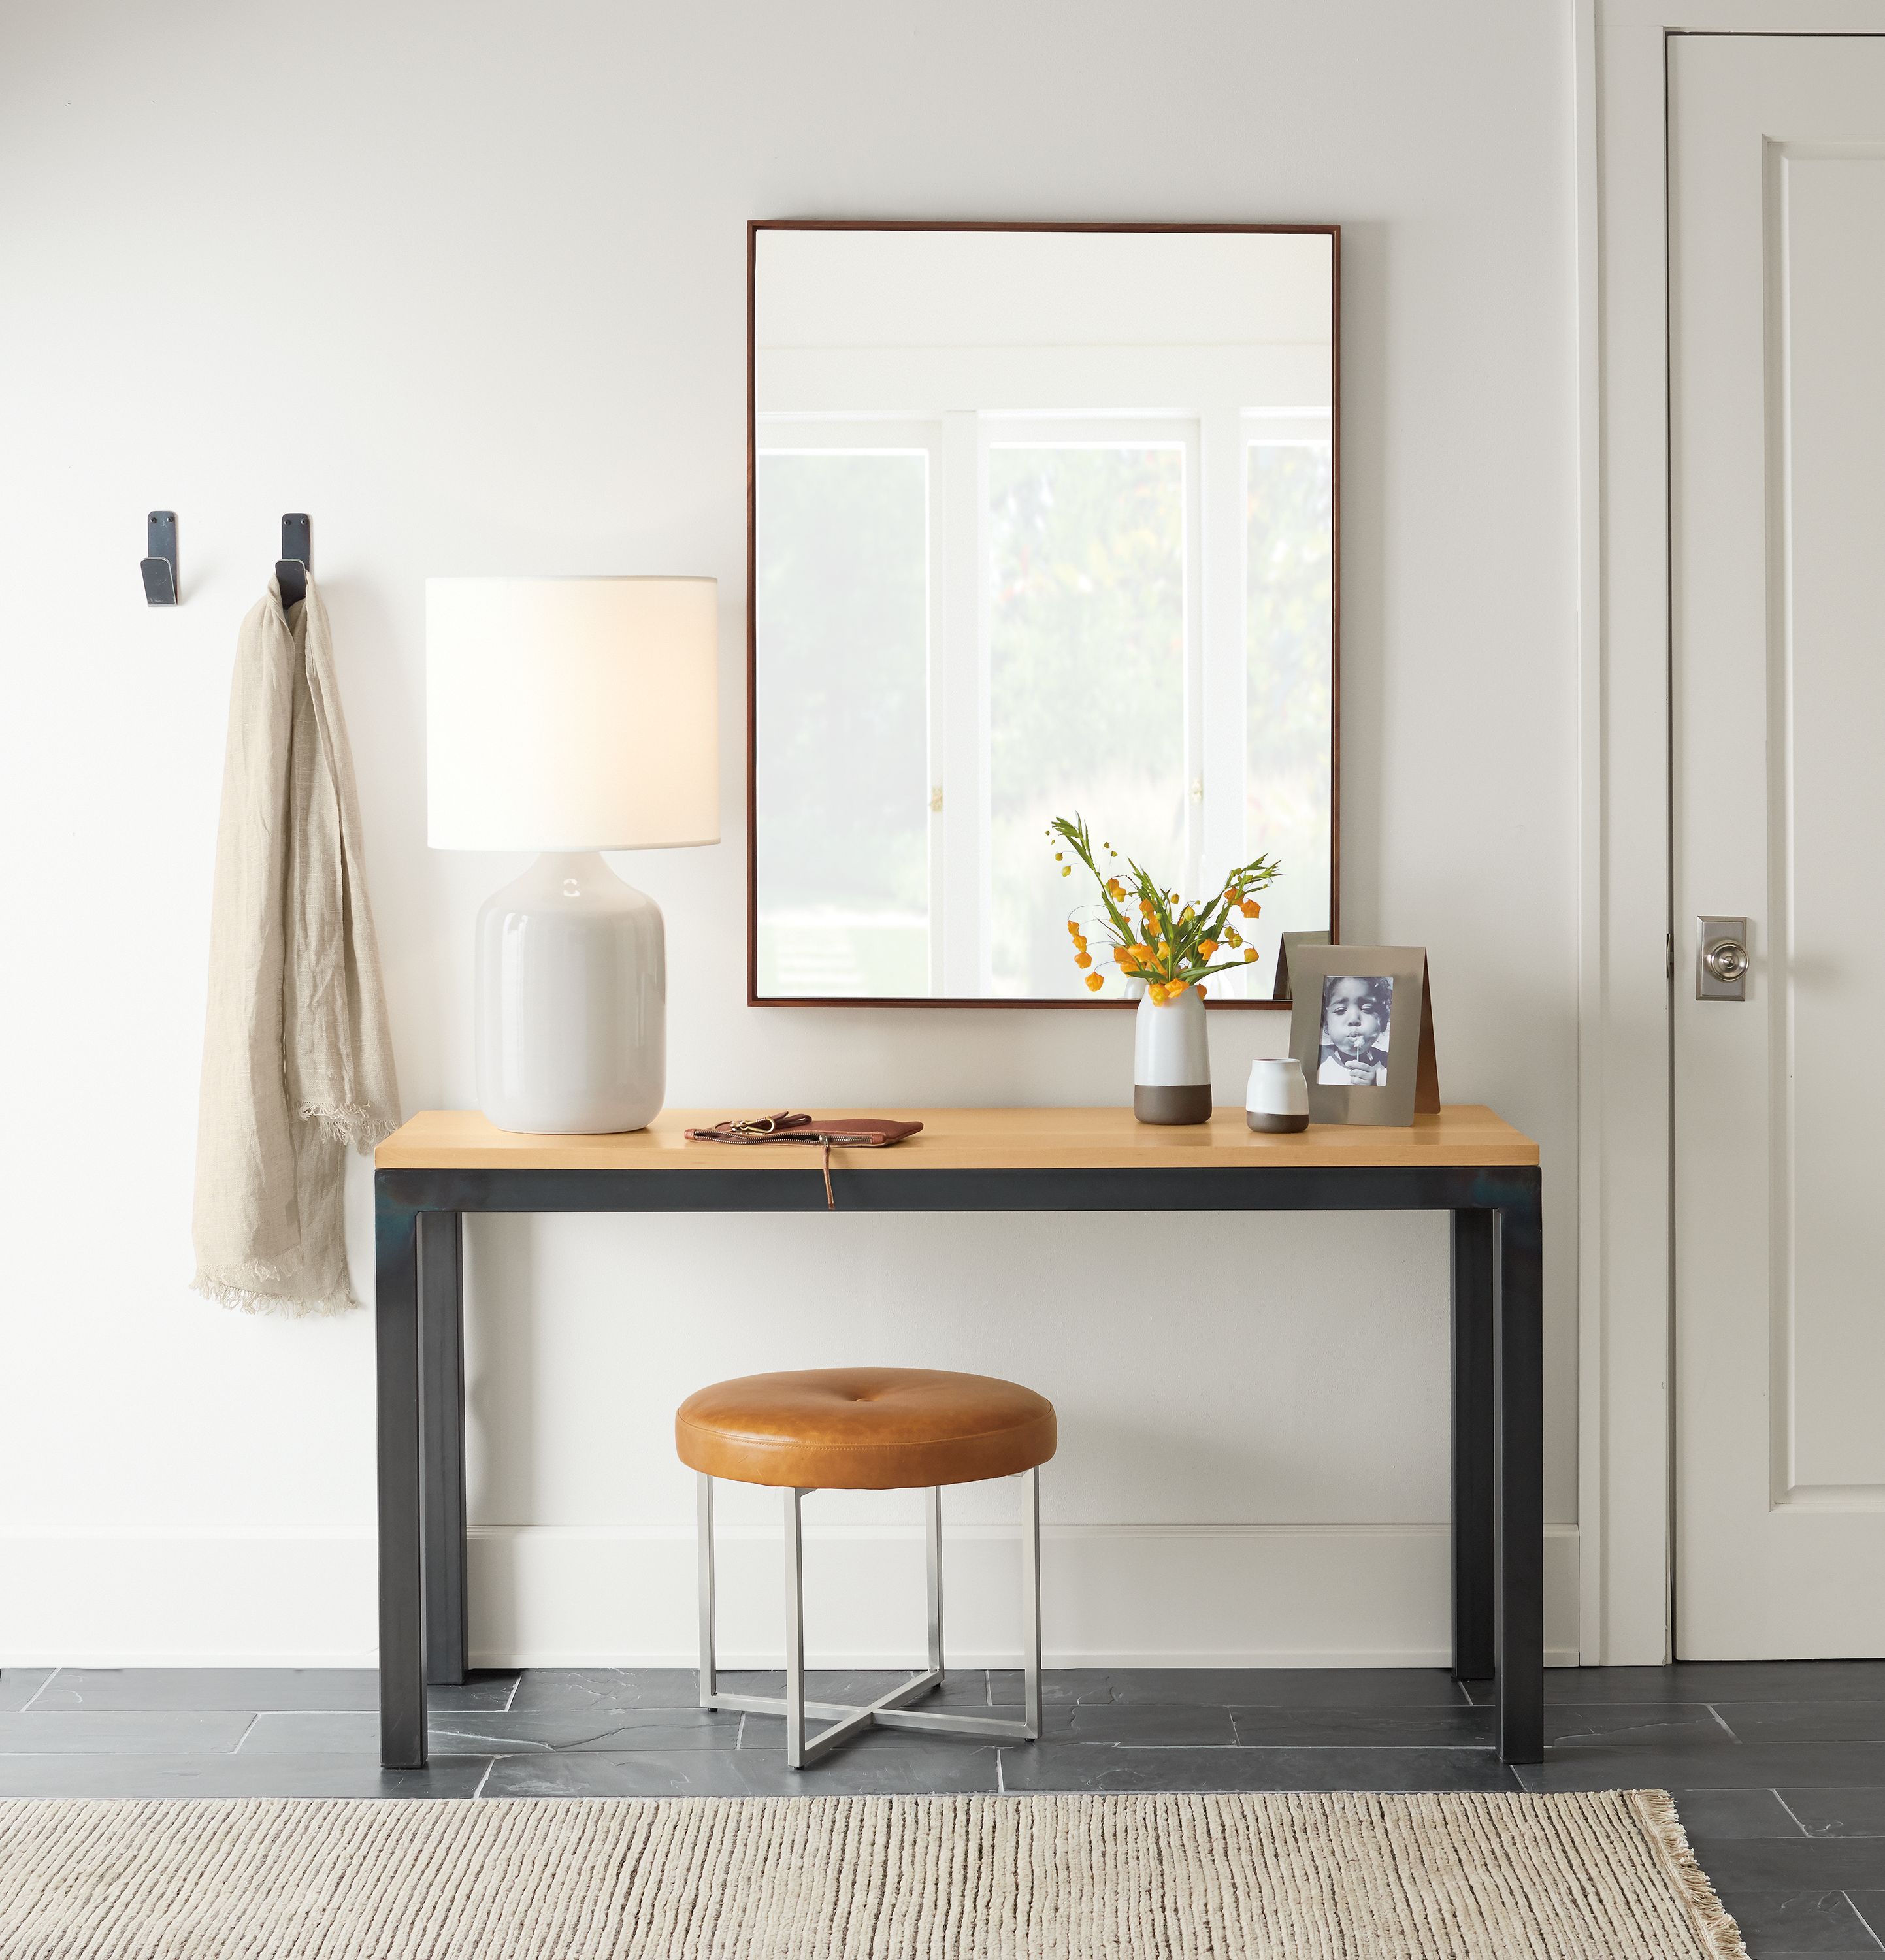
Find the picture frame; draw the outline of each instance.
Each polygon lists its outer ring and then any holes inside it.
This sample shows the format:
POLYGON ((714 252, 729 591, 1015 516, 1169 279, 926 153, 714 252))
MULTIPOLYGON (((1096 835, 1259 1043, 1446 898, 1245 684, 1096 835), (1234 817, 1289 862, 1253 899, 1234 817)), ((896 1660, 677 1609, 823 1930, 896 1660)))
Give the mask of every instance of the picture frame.
POLYGON ((1426 950, 1425 947, 1304 944, 1291 947, 1292 1001, 1290 1054, 1301 1064, 1308 1089, 1310 1122, 1386 1126, 1411 1125, 1417 1115, 1438 1113, 1440 1102, 1426 950))
POLYGON ((1272 1000, 1280 1003, 1292 1001, 1291 966, 1295 948, 1307 945, 1326 946, 1333 942, 1333 934, 1328 931, 1285 931, 1280 936, 1272 1000))

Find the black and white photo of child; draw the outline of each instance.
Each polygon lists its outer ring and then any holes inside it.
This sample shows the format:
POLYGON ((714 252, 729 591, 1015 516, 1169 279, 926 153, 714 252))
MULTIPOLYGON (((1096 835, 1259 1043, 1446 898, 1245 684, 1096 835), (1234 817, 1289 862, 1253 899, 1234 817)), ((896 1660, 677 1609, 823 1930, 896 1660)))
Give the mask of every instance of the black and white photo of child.
POLYGON ((1323 980, 1323 1019, 1317 1080, 1319 1083, 1346 1087, 1380 1087, 1387 1084, 1393 981, 1391 977, 1330 975, 1323 980))

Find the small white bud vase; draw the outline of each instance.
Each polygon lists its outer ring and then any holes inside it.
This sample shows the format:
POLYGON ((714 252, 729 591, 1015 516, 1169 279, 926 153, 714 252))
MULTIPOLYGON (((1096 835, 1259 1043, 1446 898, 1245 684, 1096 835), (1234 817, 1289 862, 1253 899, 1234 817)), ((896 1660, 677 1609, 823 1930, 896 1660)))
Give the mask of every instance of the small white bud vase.
POLYGON ((1134 1114, 1139 1121, 1150 1124, 1183 1125, 1208 1122, 1212 1113, 1212 1093, 1205 1004, 1193 985, 1174 999, 1160 1005, 1147 995, 1139 999, 1135 1020, 1134 1114))
POLYGON ((1306 1130, 1309 1119, 1307 1087, 1301 1064, 1296 1058, 1259 1058, 1253 1061, 1247 1092, 1247 1119, 1250 1130, 1265 1132, 1295 1133, 1306 1130))

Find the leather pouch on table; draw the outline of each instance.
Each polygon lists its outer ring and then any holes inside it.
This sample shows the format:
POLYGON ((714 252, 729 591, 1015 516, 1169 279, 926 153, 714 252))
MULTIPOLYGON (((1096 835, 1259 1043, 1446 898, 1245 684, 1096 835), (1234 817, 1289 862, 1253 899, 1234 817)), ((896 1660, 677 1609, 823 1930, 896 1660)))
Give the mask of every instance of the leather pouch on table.
POLYGON ((817 1119, 807 1113, 782 1111, 762 1118, 726 1120, 707 1129, 690 1128, 684 1133, 689 1141, 749 1145, 797 1144, 822 1146, 821 1163, 828 1208, 835 1209, 835 1195, 830 1178, 831 1147, 888 1147, 922 1129, 921 1122, 868 1116, 847 1116, 817 1119))

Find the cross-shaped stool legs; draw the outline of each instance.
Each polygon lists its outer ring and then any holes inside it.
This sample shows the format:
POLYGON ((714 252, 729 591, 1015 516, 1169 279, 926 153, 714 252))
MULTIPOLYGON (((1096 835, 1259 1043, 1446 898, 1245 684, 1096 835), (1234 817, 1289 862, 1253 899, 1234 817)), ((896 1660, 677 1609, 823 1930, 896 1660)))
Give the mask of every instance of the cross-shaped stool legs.
POLYGON ((786 1693, 782 1698, 729 1694, 719 1690, 716 1647, 712 1477, 696 1472, 699 1596, 699 1690, 701 1706, 785 1716, 787 1762, 794 1770, 813 1764, 842 1742, 871 1726, 1017 1740, 1037 1740, 1040 1731, 1040 1473, 1037 1467, 1024 1472, 1022 1532, 1024 1720, 1017 1721, 915 1710, 906 1705, 939 1687, 944 1680, 940 1488, 925 1491, 928 1608, 928 1669, 865 1706, 809 1701, 805 1699, 802 1564, 802 1513, 807 1489, 783 1488, 786 1608, 786 1693), (831 1719, 830 1725, 807 1739, 807 1716, 831 1719))

